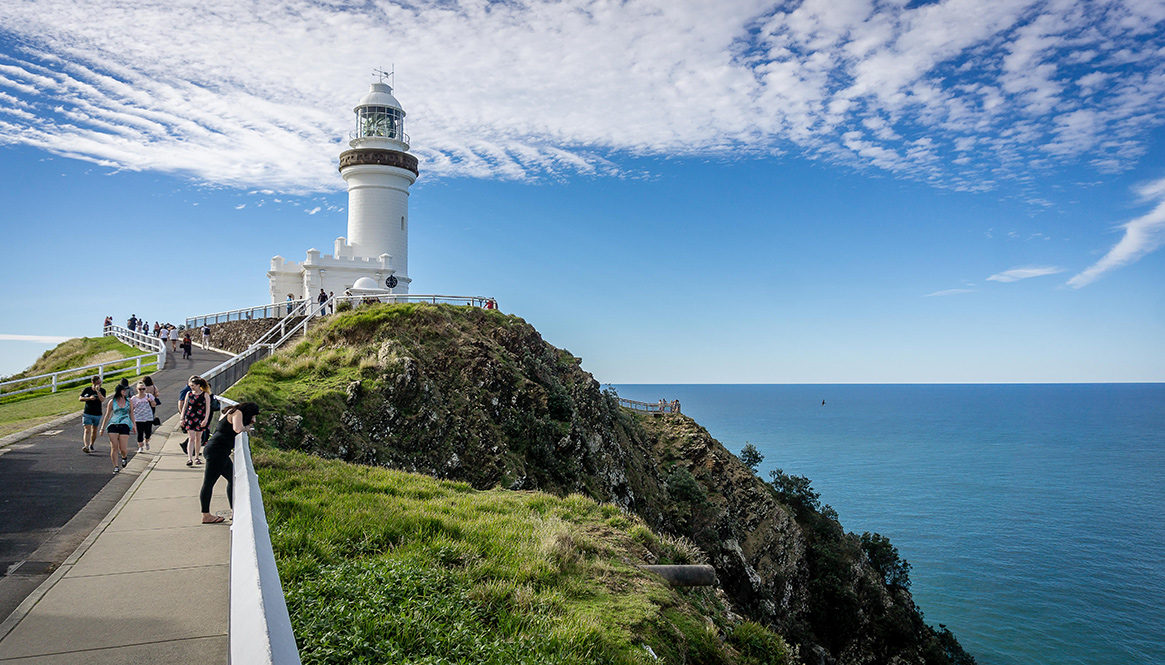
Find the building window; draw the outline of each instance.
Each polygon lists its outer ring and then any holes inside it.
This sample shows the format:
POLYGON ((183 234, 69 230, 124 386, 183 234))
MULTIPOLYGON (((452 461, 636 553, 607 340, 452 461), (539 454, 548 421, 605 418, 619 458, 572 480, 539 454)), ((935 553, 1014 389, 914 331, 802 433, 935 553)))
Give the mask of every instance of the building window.
POLYGON ((405 230, 405 218, 403 215, 401 218, 401 230, 405 230))

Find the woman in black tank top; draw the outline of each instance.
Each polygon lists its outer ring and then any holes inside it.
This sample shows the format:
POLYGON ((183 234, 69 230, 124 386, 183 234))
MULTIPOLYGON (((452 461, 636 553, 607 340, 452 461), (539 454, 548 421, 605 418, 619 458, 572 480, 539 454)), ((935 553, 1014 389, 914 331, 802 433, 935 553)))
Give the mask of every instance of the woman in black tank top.
POLYGON ((222 412, 218 426, 203 450, 206 463, 200 497, 203 524, 223 523, 224 517, 210 514, 210 504, 214 486, 220 476, 226 477, 228 501, 233 509, 233 464, 231 458, 237 434, 252 431, 255 416, 259 413, 259 407, 253 403, 247 402, 227 407, 222 412))

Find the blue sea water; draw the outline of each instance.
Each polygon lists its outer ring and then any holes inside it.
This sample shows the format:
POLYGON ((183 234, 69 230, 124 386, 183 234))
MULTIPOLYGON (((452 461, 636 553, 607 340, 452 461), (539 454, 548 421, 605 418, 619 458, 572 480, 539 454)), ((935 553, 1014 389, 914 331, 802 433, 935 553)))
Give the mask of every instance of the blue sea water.
POLYGON ((929 624, 946 624, 981 665, 1165 664, 1165 384, 1044 384, 1036 385, 618 385, 621 397, 646 401, 680 399, 683 409, 734 453, 750 441, 764 456, 760 476, 775 468, 810 478, 823 503, 832 504, 849 532, 873 531, 888 537, 911 564, 912 591, 929 624))

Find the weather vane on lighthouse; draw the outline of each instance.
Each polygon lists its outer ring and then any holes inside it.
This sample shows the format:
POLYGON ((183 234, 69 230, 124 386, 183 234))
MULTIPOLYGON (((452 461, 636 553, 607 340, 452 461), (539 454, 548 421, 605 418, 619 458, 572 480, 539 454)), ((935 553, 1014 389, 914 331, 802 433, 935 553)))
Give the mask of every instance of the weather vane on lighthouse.
POLYGON ((378 76, 380 83, 384 83, 386 78, 391 79, 391 85, 395 87, 395 65, 393 64, 390 70, 386 71, 381 68, 375 69, 373 71, 373 75, 378 76))

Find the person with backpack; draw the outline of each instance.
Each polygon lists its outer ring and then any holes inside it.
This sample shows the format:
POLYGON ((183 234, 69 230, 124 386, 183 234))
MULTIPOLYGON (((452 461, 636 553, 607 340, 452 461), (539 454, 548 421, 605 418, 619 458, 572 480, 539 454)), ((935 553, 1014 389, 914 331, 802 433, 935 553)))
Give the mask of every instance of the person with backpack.
POLYGON ((211 335, 211 329, 208 325, 204 325, 201 329, 202 344, 201 345, 203 349, 207 349, 209 346, 211 335))
POLYGON ((181 344, 183 351, 183 359, 188 359, 192 358, 192 340, 189 331, 183 335, 181 344))

